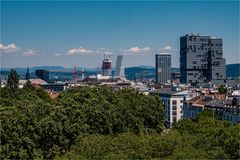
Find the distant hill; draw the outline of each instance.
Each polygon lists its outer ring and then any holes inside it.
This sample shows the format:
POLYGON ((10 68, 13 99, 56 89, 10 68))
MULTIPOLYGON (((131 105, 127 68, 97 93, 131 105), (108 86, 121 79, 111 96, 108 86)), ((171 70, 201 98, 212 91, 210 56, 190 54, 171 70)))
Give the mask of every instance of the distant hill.
MULTIPOLYGON (((155 78, 155 68, 154 66, 140 65, 141 66, 126 67, 125 70, 125 74, 126 78, 132 80, 136 78, 141 78, 143 77, 153 79, 155 78)), ((55 77, 63 77, 69 79, 73 78, 72 77, 72 75, 69 71, 73 71, 73 68, 67 68, 60 66, 35 66, 29 68, 31 75, 35 76, 35 70, 40 69, 44 69, 54 71, 62 71, 61 73, 59 72, 52 72, 50 75, 50 76, 55 77)), ((240 77, 240 63, 235 63, 237 64, 230 64, 226 65, 226 70, 228 79, 229 78, 233 78, 240 77)), ((95 75, 100 72, 99 68, 83 68, 86 71, 85 76, 91 75, 95 75)), ((20 67, 19 68, 15 68, 19 75, 25 75, 26 71, 26 68, 20 67)), ((1 76, 7 75, 11 68, 1 68, 1 76)), ((180 72, 180 69, 178 68, 171 68, 172 72, 180 72)), ((82 68, 78 66, 78 70, 81 70, 82 68)))
POLYGON ((138 77, 143 77, 148 76, 149 78, 153 78, 155 75, 155 68, 151 67, 147 67, 147 68, 136 66, 138 67, 131 67, 125 68, 125 74, 126 78, 132 80, 138 77))
MULTIPOLYGON (((33 67, 29 67, 29 71, 32 72, 36 72, 34 71, 38 69, 51 70, 61 70, 68 69, 61 66, 35 66, 33 67)), ((14 68, 19 74, 23 74, 24 73, 25 75, 26 71, 26 68, 22 67, 16 67, 18 68, 14 68)), ((11 68, 1 68, 1 71, 10 71, 11 68)))
POLYGON ((226 72, 228 78, 235 78, 240 77, 240 63, 236 63, 234 64, 230 64, 226 65, 226 70, 227 74, 226 72))
MULTIPOLYGON (((125 74, 126 78, 132 80, 136 78, 150 78, 154 79, 155 77, 155 68, 154 66, 140 65, 141 66, 126 67, 125 70, 125 74)), ((53 71, 62 71, 60 72, 51 72, 50 77, 50 78, 54 78, 58 77, 59 79, 68 79, 66 80, 72 79, 72 73, 68 72, 75 70, 72 68, 67 68, 60 66, 33 66, 35 67, 30 67, 29 70, 31 74, 31 78, 35 76, 35 70, 39 69, 43 69, 53 71), (61 77, 63 78, 59 78, 59 77, 61 77)), ((85 72, 85 76, 94 75, 96 75, 98 72, 99 74, 99 68, 83 68, 85 72)), ((14 68, 18 73, 20 76, 24 77, 26 72, 26 68, 20 67, 16 67, 18 68, 14 68)), ((11 68, 1 68, 1 76, 5 76, 6 77, 11 68)), ((172 68, 172 71, 175 72, 179 72, 179 68, 172 68)), ((82 68, 78 66, 77 70, 81 70, 82 68)))
MULTIPOLYGON (((155 79, 155 67, 151 66, 134 66, 136 67, 131 67, 125 68, 125 74, 126 78, 132 80, 136 78, 137 78, 141 77, 140 78, 144 77, 146 78, 155 79)), ((180 69, 178 68, 172 68, 171 71, 174 72, 180 72, 180 69)))

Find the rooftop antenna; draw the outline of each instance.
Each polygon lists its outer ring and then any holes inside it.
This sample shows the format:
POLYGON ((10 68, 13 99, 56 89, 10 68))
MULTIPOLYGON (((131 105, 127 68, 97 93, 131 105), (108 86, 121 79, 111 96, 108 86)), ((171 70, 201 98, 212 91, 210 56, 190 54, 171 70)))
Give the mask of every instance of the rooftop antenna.
POLYGON ((81 72, 82 74, 82 81, 84 78, 84 68, 83 67, 81 72))
POLYGON ((77 79, 77 69, 76 65, 74 65, 73 78, 74 87, 76 87, 77 79))

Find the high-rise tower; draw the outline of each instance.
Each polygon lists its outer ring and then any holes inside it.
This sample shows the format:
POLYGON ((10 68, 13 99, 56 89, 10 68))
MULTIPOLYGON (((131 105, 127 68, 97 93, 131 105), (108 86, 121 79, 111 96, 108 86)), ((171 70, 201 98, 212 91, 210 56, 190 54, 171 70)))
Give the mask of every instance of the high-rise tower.
POLYGON ((102 66, 102 75, 105 76, 111 76, 112 68, 112 62, 110 58, 110 55, 105 55, 104 53, 104 58, 102 66))
POLYGON ((124 67, 122 66, 122 62, 123 56, 122 55, 118 55, 117 57, 115 69, 115 76, 118 76, 123 77, 124 75, 124 67))
POLYGON ((180 79, 181 83, 194 83, 215 80, 222 80, 226 79, 226 61, 223 57, 223 52, 222 39, 208 36, 204 36, 197 34, 192 34, 192 33, 184 36, 180 38, 180 69, 181 77, 180 79))
POLYGON ((155 55, 156 69, 156 82, 160 83, 162 84, 168 82, 166 81, 171 81, 171 54, 167 53, 160 53, 162 54, 157 54, 155 55))

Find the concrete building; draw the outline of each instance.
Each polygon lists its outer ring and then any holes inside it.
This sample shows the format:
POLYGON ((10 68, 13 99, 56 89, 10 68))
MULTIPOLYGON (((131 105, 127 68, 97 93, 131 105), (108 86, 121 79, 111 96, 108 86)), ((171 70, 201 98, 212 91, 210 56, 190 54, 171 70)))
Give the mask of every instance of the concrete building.
POLYGON ((181 83, 195 83, 207 81, 218 80, 225 80, 226 78, 226 61, 223 57, 223 45, 222 39, 208 36, 205 36, 197 34, 188 34, 180 38, 180 69, 181 77, 180 79, 181 83))
POLYGON ((183 105, 184 99, 188 100, 196 96, 198 96, 198 93, 186 90, 184 91, 172 91, 160 89, 159 90, 155 90, 149 93, 155 95, 159 95, 161 100, 163 101, 164 109, 166 117, 165 118, 165 123, 166 127, 170 128, 179 120, 183 118, 183 105))
POLYGON ((234 97, 230 99, 226 100, 222 113, 222 119, 225 120, 231 121, 232 123, 237 124, 235 123, 240 123, 240 96, 235 96, 237 97, 234 97))
POLYGON ((155 61, 156 67, 155 65, 156 73, 156 82, 163 84, 167 82, 167 81, 171 81, 171 54, 167 53, 163 53, 159 54, 156 54, 155 57, 155 61))
POLYGON ((49 82, 49 71, 47 70, 36 70, 35 73, 36 76, 41 79, 47 82, 49 82))
POLYGON ((122 55, 118 55, 117 57, 115 69, 115 76, 122 77, 124 76, 124 67, 122 66, 122 62, 123 56, 122 55))
POLYGON ((185 98, 183 105, 183 118, 188 118, 195 119, 199 113, 200 113, 204 110, 204 106, 205 102, 202 96, 197 96, 187 101, 185 98))
POLYGON ((40 85, 44 90, 48 90, 52 92, 53 91, 57 92, 61 92, 65 90, 65 84, 61 83, 49 83, 45 84, 40 84, 40 85))
POLYGON ((193 98, 188 100, 184 100, 183 107, 183 118, 190 118, 195 119, 198 115, 200 113, 204 110, 211 110, 213 118, 217 118, 221 120, 226 120, 232 122, 233 124, 240 123, 240 96, 227 96, 224 94, 217 93, 213 94, 212 95, 209 91, 202 95, 194 97, 193 98))
POLYGON ((112 68, 112 62, 109 55, 105 55, 104 53, 104 59, 102 65, 102 76, 111 76, 112 68))

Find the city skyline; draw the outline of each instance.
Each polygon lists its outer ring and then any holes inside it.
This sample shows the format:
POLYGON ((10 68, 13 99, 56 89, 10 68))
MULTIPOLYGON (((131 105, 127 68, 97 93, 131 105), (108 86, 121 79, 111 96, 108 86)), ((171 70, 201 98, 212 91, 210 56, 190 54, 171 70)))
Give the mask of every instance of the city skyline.
POLYGON ((104 53, 111 54, 114 65, 116 57, 120 54, 124 55, 124 59, 123 63, 125 67, 140 65, 155 66, 155 54, 164 52, 168 52, 172 54, 172 67, 179 67, 179 59, 180 37, 188 33, 198 33, 223 39, 223 55, 227 62, 227 64, 239 62, 239 1, 169 1, 155 1, 147 2, 143 1, 139 2, 133 1, 114 2, 108 1, 104 2, 56 1, 47 1, 39 2, 27 1, 23 2, 19 1, 1 1, 1 67, 14 67, 39 66, 43 65, 54 66, 58 65, 66 67, 73 67, 75 64, 82 67, 97 67, 101 66, 104 53))

